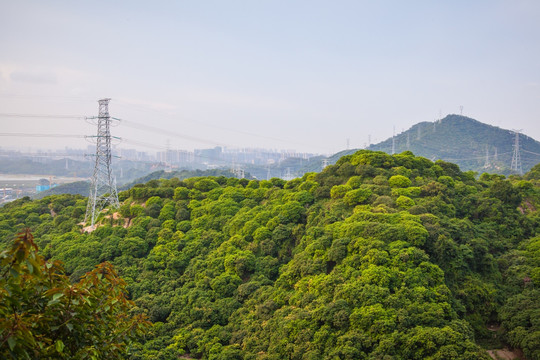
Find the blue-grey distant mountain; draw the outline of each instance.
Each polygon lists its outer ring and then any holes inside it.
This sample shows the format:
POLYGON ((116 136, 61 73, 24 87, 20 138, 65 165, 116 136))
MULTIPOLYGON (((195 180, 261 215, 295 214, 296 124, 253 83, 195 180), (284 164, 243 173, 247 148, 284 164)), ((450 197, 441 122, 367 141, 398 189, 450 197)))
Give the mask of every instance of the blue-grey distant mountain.
MULTIPOLYGON (((434 160, 440 159, 458 164, 462 170, 472 170, 480 172, 510 173, 515 134, 512 130, 508 130, 482 123, 474 119, 458 115, 449 115, 442 119, 434 122, 422 122, 415 125, 408 130, 395 136, 395 152, 397 153, 409 150, 418 155, 434 160)), ((540 143, 532 138, 520 133, 520 155, 524 173, 540 161, 540 143)), ((378 150, 391 153, 392 149, 392 137, 380 143, 369 146, 369 150, 378 150)))
MULTIPOLYGON (((480 173, 484 172, 506 174, 511 174, 511 164, 515 135, 513 131, 489 125, 468 117, 457 115, 449 115, 442 119, 432 122, 422 122, 401 133, 396 135, 394 139, 395 153, 411 151, 416 155, 425 157, 431 160, 436 160, 440 159, 458 164, 463 171, 472 170, 480 173)), ((520 134, 520 153, 523 172, 530 170, 535 164, 540 163, 540 142, 524 134, 520 134)), ((368 150, 382 151, 392 154, 392 137, 382 142, 369 146, 368 150)), ((333 164, 342 156, 353 153, 358 150, 344 150, 328 158, 329 164, 333 164)))

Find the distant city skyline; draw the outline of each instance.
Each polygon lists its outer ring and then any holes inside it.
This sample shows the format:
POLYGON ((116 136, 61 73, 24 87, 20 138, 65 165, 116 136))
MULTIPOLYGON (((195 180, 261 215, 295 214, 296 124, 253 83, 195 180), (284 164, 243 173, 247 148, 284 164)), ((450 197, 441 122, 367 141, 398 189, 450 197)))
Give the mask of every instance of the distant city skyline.
MULTIPOLYGON (((4 2, 0 18, 0 114, 19 114, 97 116, 97 99, 111 97, 110 114, 125 120, 112 130, 113 135, 125 138, 124 146, 151 152, 167 148, 189 150, 217 146, 277 149, 293 149, 299 152, 330 154, 349 148, 358 148, 390 138, 395 126, 396 134, 422 121, 433 121, 448 114, 461 114, 504 129, 523 129, 524 134, 540 140, 540 2, 532 0, 488 0, 444 2, 358 1, 207 1, 203 2, 165 1, 159 3, 98 1, 83 3, 54 0, 45 2, 32 1, 4 2)), ((1 133, 93 135, 96 128, 79 118, 28 117, 0 115, 1 133)), ((50 138, 2 136, 0 148, 35 149, 84 148, 86 139, 65 137, 50 138)))

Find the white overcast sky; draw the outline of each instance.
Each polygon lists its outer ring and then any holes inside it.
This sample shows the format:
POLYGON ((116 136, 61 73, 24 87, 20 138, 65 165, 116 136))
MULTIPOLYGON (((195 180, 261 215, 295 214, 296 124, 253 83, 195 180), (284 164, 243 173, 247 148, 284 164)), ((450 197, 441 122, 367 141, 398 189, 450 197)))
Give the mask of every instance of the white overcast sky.
MULTIPOLYGON (((460 112, 483 122, 509 129, 522 129, 528 135, 540 140, 540 0, 376 1, 280 1, 276 0, 240 1, 32 1, 0 0, 0 114, 97 115, 99 98, 111 97, 110 114, 127 121, 113 129, 113 134, 127 139, 121 147, 134 147, 134 141, 149 143, 157 147, 188 149, 225 145, 231 147, 255 147, 329 153, 345 149, 347 137, 351 147, 364 147, 370 134, 373 143, 391 137, 393 126, 399 132, 421 121, 432 121, 443 115, 460 112), (170 133, 138 129, 128 125, 128 121, 147 124, 170 133)), ((93 134, 96 129, 82 120, 12 117, 1 115, 1 133, 93 134)), ((0 138, 0 147, 31 151, 37 148, 87 147, 84 139, 4 137, 0 138)))

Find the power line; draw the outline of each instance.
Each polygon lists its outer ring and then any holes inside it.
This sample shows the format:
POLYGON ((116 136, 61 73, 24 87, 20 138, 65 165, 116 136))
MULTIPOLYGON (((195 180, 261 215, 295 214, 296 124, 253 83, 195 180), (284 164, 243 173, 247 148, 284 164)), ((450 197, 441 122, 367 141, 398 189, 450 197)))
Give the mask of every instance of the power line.
POLYGON ((141 130, 150 131, 156 133, 162 134, 163 135, 176 137, 193 141, 201 143, 204 143, 216 146, 227 146, 226 144, 218 142, 207 140, 200 138, 182 134, 170 130, 163 129, 156 127, 136 122, 129 120, 122 120, 122 123, 127 126, 141 130))
MULTIPOLYGON (((446 158, 442 159, 441 157, 441 160, 448 161, 463 161, 472 160, 485 159, 485 155, 481 156, 480 156, 468 158, 446 158)), ((513 153, 511 152, 507 152, 503 153, 498 153, 498 155, 503 155, 513 153)))
MULTIPOLYGON (((59 157, 63 158, 70 157, 82 157, 84 158, 88 156, 84 154, 65 154, 45 153, 18 153, 15 155, 22 157, 59 157)), ((12 157, 12 155, 8 154, 0 154, 0 157, 12 157)))
MULTIPOLYGON (((89 138, 89 136, 83 135, 54 134, 46 134, 24 133, 0 133, 0 136, 29 137, 57 137, 61 138, 65 137, 80 138, 89 138)), ((161 151, 166 150, 174 151, 176 150, 171 150, 166 147, 147 142, 125 138, 110 137, 115 138, 122 141, 123 143, 150 148, 161 151)), ((78 154, 66 154, 44 153, 18 153, 19 156, 38 157, 85 157, 88 155, 78 154)), ((196 154, 197 157, 210 160, 219 161, 227 163, 227 161, 223 159, 202 154, 196 154)), ((238 164, 247 165, 251 165, 249 162, 241 162, 238 164)), ((8 156, 4 155, 0 154, 0 156, 8 156)))
POLYGON ((74 119, 83 119, 87 118, 85 116, 75 115, 65 115, 43 114, 31 114, 9 113, 0 113, 0 117, 8 117, 29 118, 43 118, 74 119))
MULTIPOLYGON (((163 135, 171 136, 214 146, 236 147, 232 145, 183 134, 166 129, 161 128, 144 124, 131 120, 120 119, 114 118, 114 120, 121 120, 126 126, 141 130, 154 132, 163 135)), ((177 115, 171 115, 161 111, 144 109, 143 111, 159 113, 177 120, 189 122, 198 124, 219 130, 223 130, 259 138, 304 146, 312 146, 307 144, 259 134, 234 129, 220 126, 212 125, 203 122, 192 120, 186 120, 177 115)), ((88 117, 81 115, 67 115, 45 114, 4 113, 0 113, 0 117, 27 118, 38 118, 61 119, 79 119, 88 120, 88 117)))
POLYGON ((43 137, 64 138, 85 138, 85 135, 67 134, 49 134, 27 133, 0 133, 0 136, 9 137, 43 137))
POLYGON ((177 114, 173 114, 166 112, 158 110, 145 108, 141 106, 134 105, 127 102, 118 101, 119 103, 129 107, 130 109, 137 108, 142 111, 161 114, 170 118, 174 118, 176 120, 193 123, 211 128, 233 132, 254 137, 277 141, 285 143, 294 144, 302 146, 312 146, 310 145, 298 142, 265 135, 258 134, 246 131, 215 125, 200 121, 191 119, 187 119, 177 114))
POLYGON ((532 154, 540 156, 540 153, 533 152, 522 149, 521 150, 521 151, 532 154))
MULTIPOLYGON (((217 146, 231 146, 226 144, 222 143, 182 134, 172 131, 169 129, 163 129, 129 120, 121 120, 126 126, 141 130, 149 131, 163 135, 172 136, 197 142, 217 146)), ((85 116, 75 115, 64 115, 42 114, 31 114, 9 113, 0 113, 0 117, 32 118, 73 119, 86 119, 84 120, 92 119, 85 116)), ((2 133, 0 136, 26 136, 33 137, 31 136, 40 137, 63 137, 55 134, 41 136, 38 134, 34 135, 26 133, 2 133)), ((114 118, 114 120, 119 120, 121 119, 114 118)), ((79 136, 71 136, 75 138, 79 136)), ((70 137, 69 135, 64 137, 70 137)))
POLYGON ((94 100, 94 98, 92 97, 71 96, 51 95, 38 95, 26 94, 22 95, 20 94, 0 93, 0 97, 9 98, 38 98, 59 99, 76 100, 88 102, 86 101, 90 100, 94 100))
MULTIPOLYGON (((167 147, 141 141, 123 138, 123 142, 125 143, 142 146, 144 147, 153 148, 157 150, 166 151, 179 151, 177 150, 172 150, 167 147)), ((194 156, 200 158, 204 159, 217 161, 225 163, 233 163, 234 160, 229 161, 225 159, 220 158, 202 154, 195 154, 194 152, 194 156)), ((243 165, 247 166, 252 164, 248 162, 240 162, 236 161, 237 164, 243 165)))

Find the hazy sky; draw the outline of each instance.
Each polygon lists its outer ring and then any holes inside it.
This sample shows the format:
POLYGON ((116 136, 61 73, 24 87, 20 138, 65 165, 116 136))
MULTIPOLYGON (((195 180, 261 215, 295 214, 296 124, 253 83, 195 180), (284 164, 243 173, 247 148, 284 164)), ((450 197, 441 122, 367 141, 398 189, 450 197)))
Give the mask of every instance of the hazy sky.
MULTIPOLYGON (((126 121, 113 129, 113 134, 126 138, 125 148, 134 147, 134 141, 150 143, 163 148, 169 139, 171 148, 194 149, 214 146, 280 148, 329 154, 344 149, 348 137, 351 147, 364 147, 370 134, 373 143, 391 137, 393 126, 399 132, 421 121, 432 121, 443 115, 460 112, 483 122, 509 129, 516 128, 540 140, 540 0, 394 1, 247 1, 30 1, 0 0, 0 113, 39 114, 97 115, 99 98, 111 97, 110 114, 126 121), (172 133, 136 129, 134 123, 145 123, 172 133)), ((26 118, 1 116, 1 132, 73 134, 93 134, 96 128, 79 119, 26 118)), ((17 147, 23 150, 86 146, 84 139, 0 137, 0 147, 17 147)))

